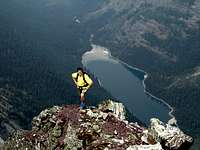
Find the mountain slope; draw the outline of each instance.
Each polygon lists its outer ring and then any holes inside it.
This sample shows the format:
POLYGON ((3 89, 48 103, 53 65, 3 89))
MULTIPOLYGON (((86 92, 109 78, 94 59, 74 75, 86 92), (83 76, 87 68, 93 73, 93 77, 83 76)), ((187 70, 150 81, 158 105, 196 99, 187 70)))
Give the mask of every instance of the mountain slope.
POLYGON ((200 41, 199 43, 200 35, 200 0, 194 0, 185 1, 175 0, 166 0, 168 1, 152 0, 147 1, 145 0, 111 0, 106 2, 99 9, 88 14, 85 18, 85 26, 87 25, 93 35, 93 42, 100 45, 107 47, 111 50, 112 55, 124 61, 133 66, 141 68, 148 72, 149 77, 146 81, 147 86, 147 90, 155 95, 164 99, 175 108, 175 115, 181 128, 196 136, 200 135, 199 126, 200 128, 200 113, 199 109, 200 105, 199 99, 200 95, 200 78, 198 69, 200 65, 200 41))
MULTIPOLYGON (((4 140, 9 135, 10 131, 20 127, 24 129, 30 128, 31 122, 31 118, 39 113, 42 109, 56 104, 71 103, 79 104, 79 98, 71 76, 71 73, 76 71, 77 66, 82 66, 81 61, 82 51, 88 48, 89 42, 85 38, 82 30, 73 19, 77 15, 84 14, 92 10, 94 5, 99 4, 95 2, 75 0, 69 1, 60 0, 55 2, 51 0, 43 0, 36 3, 34 0, 24 0, 20 1, 16 0, 11 0, 9 1, 1 1, 0 4, 0 83, 0 135, 4 140), (10 95, 5 95, 5 91, 12 94, 10 95), (89 3, 91 5, 85 5, 89 3)), ((88 93, 87 99, 105 98, 111 95, 99 86, 97 80, 91 75, 95 84, 88 93)), ((92 105, 97 102, 89 101, 92 105)))

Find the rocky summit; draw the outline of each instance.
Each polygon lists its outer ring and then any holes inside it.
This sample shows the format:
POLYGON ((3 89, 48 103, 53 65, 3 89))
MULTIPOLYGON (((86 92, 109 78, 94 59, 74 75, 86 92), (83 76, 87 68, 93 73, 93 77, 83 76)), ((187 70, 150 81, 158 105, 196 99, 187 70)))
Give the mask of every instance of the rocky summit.
POLYGON ((44 110, 37 116, 32 119, 32 131, 18 131, 11 136, 4 144, 3 149, 8 150, 57 150, 131 150, 160 150, 165 149, 170 150, 181 149, 189 149, 193 141, 191 137, 186 135, 177 127, 167 124, 162 123, 159 119, 153 118, 150 121, 150 126, 148 129, 139 125, 136 123, 128 122, 125 118, 125 109, 123 104, 109 100, 103 102, 96 107, 90 107, 86 109, 80 109, 78 105, 68 105, 60 107, 58 106, 44 110))

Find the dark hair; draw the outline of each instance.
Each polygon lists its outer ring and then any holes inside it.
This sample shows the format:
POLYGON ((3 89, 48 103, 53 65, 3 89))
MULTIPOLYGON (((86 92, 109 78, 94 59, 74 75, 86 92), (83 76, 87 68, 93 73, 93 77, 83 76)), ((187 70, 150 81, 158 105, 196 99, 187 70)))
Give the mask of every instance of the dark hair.
POLYGON ((79 67, 78 66, 77 71, 81 70, 80 71, 84 72, 83 68, 79 67))

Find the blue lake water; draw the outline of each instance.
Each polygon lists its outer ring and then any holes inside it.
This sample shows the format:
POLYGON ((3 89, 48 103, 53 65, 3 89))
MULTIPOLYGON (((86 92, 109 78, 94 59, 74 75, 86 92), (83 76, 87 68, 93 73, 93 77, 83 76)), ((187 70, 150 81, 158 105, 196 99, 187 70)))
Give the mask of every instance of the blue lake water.
POLYGON ((149 124, 150 118, 155 117, 165 122, 167 122, 171 117, 169 116, 170 108, 159 100, 147 95, 144 91, 143 81, 145 73, 139 70, 131 68, 121 63, 112 57, 110 53, 104 49, 102 51, 101 47, 93 47, 93 49, 85 54, 82 61, 84 66, 97 77, 99 81, 101 86, 111 93, 115 98, 124 104, 129 111, 144 123, 149 124))

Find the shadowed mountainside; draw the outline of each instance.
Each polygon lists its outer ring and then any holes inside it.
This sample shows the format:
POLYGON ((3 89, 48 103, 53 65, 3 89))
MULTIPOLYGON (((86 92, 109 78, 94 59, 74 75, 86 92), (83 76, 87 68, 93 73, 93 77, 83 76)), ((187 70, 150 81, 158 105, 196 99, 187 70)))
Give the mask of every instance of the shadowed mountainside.
POLYGON ((179 126, 189 133, 198 137, 200 134, 199 126, 200 128, 200 113, 199 109, 200 105, 199 101, 200 93, 200 75, 199 71, 200 61, 200 41, 200 19, 199 15, 200 11, 200 0, 194 0, 185 1, 175 0, 148 0, 111 0, 106 2, 99 8, 95 11, 89 13, 84 19, 85 26, 89 28, 92 35, 93 42, 99 45, 107 47, 111 51, 112 55, 122 60, 130 65, 143 69, 148 72, 149 76, 145 82, 147 86, 147 90, 153 94, 167 101, 171 106, 175 108, 175 115, 178 121, 179 126))

